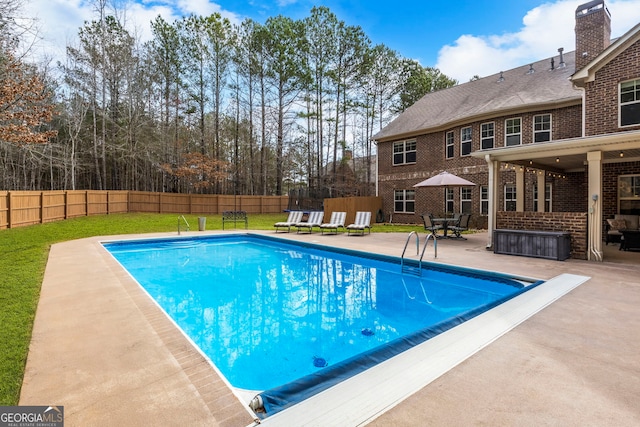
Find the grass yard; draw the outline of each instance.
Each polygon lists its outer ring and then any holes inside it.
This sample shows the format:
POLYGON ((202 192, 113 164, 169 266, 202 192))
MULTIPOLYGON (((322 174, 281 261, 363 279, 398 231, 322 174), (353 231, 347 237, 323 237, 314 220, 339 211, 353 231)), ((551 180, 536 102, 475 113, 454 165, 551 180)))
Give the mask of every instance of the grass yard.
MULTIPOLYGON (((144 214, 130 213, 83 217, 50 223, 10 229, 0 231, 0 324, 2 328, 0 347, 0 406, 17 405, 19 398, 37 304, 50 246, 54 243, 94 236, 137 233, 164 232, 178 231, 178 214, 144 214)), ((260 230, 271 230, 275 222, 286 220, 287 214, 272 214, 249 215, 249 229, 260 230)), ((395 224, 374 224, 372 232, 406 232, 423 230, 422 226, 395 224)), ((206 230, 222 229, 221 215, 207 216, 206 230)), ((198 230, 198 215, 184 215, 192 231, 198 230)), ((243 224, 239 223, 238 230, 243 231, 243 224)), ((227 224, 226 229, 230 229, 234 224, 227 224)), ((184 230, 184 222, 180 228, 184 230)))

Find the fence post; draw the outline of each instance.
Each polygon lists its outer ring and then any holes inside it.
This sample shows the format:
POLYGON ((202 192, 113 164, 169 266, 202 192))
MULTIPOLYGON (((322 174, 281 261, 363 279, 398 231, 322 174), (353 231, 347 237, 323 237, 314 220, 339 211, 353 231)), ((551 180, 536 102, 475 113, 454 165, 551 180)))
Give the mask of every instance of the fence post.
POLYGON ((12 192, 9 191, 7 195, 7 226, 8 228, 12 228, 12 192))
POLYGON ((44 211, 45 213, 44 206, 44 200, 45 196, 44 195, 44 191, 41 191, 40 194, 40 222, 41 224, 44 223, 44 211))

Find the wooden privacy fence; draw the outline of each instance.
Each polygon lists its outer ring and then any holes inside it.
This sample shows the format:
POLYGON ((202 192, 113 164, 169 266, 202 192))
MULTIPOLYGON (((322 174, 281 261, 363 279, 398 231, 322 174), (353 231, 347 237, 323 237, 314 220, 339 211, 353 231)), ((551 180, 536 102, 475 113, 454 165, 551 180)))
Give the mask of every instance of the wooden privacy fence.
POLYGON ((349 197, 324 199, 324 208, 325 218, 328 220, 333 212, 347 212, 345 224, 349 224, 353 223, 355 219, 355 215, 357 211, 368 211, 372 213, 371 220, 372 223, 376 222, 377 213, 382 207, 382 197, 371 196, 369 197, 349 197))
POLYGON ((68 190, 70 191, 0 191, 0 229, 11 228, 55 221, 82 216, 105 214, 135 212, 190 214, 218 214, 228 210, 243 210, 250 214, 269 213, 280 213, 287 208, 288 196, 238 196, 160 193, 129 191, 68 190))

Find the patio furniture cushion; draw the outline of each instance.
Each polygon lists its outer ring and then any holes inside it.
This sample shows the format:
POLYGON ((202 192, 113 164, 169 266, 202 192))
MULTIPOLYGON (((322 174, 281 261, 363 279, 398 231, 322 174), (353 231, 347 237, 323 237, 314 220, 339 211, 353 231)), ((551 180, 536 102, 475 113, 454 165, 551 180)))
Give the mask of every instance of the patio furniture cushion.
POLYGON ((349 236, 351 232, 364 234, 364 231, 367 230, 370 234, 371 230, 370 222, 371 218, 371 212, 367 211, 357 211, 355 218, 354 223, 347 226, 346 228, 349 236))
POLYGON ((331 217, 329 222, 321 224, 320 228, 323 235, 325 231, 333 231, 336 235, 339 228, 345 228, 346 212, 332 212, 331 217))
POLYGON ((303 228, 309 233, 313 232, 313 227, 320 227, 324 216, 324 211, 313 211, 309 213, 308 218, 306 222, 299 222, 295 224, 298 234, 303 228))
POLYGON ((622 214, 615 214, 614 219, 607 219, 605 232, 604 236, 606 244, 610 243, 616 243, 621 241, 622 231, 629 230, 634 231, 639 229, 639 225, 640 215, 622 214))
POLYGON ((626 220, 622 219, 607 219, 607 221, 612 230, 625 230, 627 229, 626 220))
POLYGON ((620 214, 616 214, 614 218, 615 219, 620 220, 624 220, 626 224, 626 229, 631 230, 637 230, 640 228, 639 225, 640 215, 620 214))
POLYGON ((291 211, 286 221, 278 222, 274 224, 277 233, 280 228, 287 228, 288 233, 291 227, 301 221, 304 213, 303 211, 291 211))

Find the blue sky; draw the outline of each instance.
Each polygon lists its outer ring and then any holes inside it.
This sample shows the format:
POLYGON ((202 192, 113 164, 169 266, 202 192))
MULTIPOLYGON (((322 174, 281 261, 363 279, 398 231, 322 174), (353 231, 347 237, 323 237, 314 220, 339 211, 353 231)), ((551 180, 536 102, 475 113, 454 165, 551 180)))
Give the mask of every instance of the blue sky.
MULTIPOLYGON (((327 5, 346 24, 361 26, 374 44, 383 43, 406 57, 418 60, 422 65, 438 67, 446 74, 463 82, 475 75, 486 76, 511 68, 556 55, 558 47, 564 47, 566 52, 574 50, 574 13, 576 8, 587 0, 446 1, 412 0, 381 1, 377 0, 332 0, 324 1, 302 0, 116 0, 120 6, 126 5, 126 26, 143 40, 150 36, 149 22, 160 14, 169 22, 191 13, 204 15, 217 12, 237 23, 248 17, 263 23, 270 16, 283 15, 298 19, 306 17, 313 6, 327 5)), ((37 17, 44 41, 40 45, 40 49, 58 60, 64 56, 65 45, 73 41, 84 21, 94 19, 91 0, 27 0, 25 14, 30 17, 37 17)), ((605 2, 612 15, 612 37, 620 36, 640 21, 640 0, 610 0, 605 2)))
POLYGON ((436 63, 438 51, 443 45, 452 43, 461 35, 466 33, 479 34, 490 34, 517 31, 522 25, 522 19, 527 11, 545 2, 539 0, 495 1, 461 1, 457 2, 418 0, 378 1, 366 0, 334 1, 288 0, 270 2, 230 0, 226 1, 222 0, 217 2, 225 7, 256 19, 281 14, 297 18, 307 17, 312 6, 327 6, 342 20, 351 25, 359 25, 375 44, 383 43, 407 57, 418 59, 425 65, 432 65, 436 63), (499 15, 500 24, 497 28, 493 20, 499 15))

